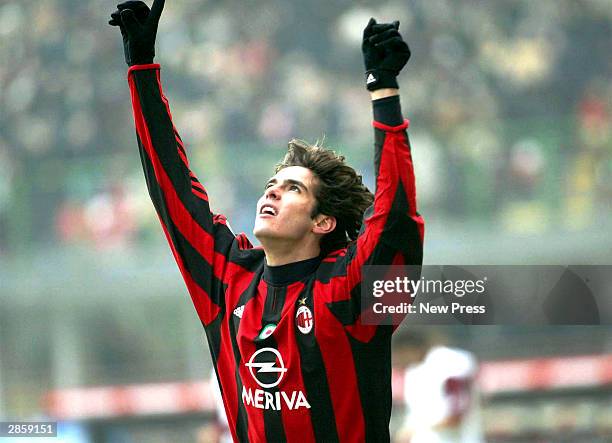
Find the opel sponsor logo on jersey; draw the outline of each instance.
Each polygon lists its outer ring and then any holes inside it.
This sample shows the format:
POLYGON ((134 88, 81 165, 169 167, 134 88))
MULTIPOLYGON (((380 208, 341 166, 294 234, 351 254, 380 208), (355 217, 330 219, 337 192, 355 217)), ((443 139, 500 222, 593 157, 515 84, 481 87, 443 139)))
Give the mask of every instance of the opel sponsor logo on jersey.
POLYGON ((312 311, 306 306, 304 305, 299 307, 296 313, 296 323, 299 330, 302 334, 308 334, 312 329, 314 321, 312 311))
MULTIPOLYGON (((249 370, 251 375, 258 385, 266 389, 278 387, 288 370, 285 366, 282 356, 277 349, 266 347, 256 351, 245 365, 249 370)), ((280 390, 273 392, 268 392, 263 389, 253 389, 243 386, 242 395, 243 404, 262 409, 280 410, 286 408, 291 410, 303 407, 307 408, 311 407, 302 391, 284 391, 280 390)))
POLYGON ((288 368, 284 368, 284 363, 281 355, 279 351, 273 348, 262 348, 254 353, 251 357, 248 363, 245 364, 249 369, 252 376, 259 385, 264 388, 271 388, 277 386, 281 381, 288 368))

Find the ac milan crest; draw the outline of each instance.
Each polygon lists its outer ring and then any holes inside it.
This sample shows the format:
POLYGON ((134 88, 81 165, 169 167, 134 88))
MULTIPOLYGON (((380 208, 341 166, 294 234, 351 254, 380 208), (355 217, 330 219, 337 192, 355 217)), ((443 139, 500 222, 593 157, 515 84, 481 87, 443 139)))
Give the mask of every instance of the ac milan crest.
POLYGON ((313 325, 313 315, 311 310, 306 306, 300 306, 296 313, 296 322, 297 326, 301 333, 306 334, 310 333, 312 329, 313 325))

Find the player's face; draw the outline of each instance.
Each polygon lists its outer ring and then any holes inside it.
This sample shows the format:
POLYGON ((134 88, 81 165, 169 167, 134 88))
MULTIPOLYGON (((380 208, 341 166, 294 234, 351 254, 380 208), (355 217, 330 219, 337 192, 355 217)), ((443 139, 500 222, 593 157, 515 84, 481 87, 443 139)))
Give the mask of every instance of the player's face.
POLYGON ((315 193, 317 184, 317 179, 309 169, 299 166, 292 166, 282 169, 267 182, 263 195, 258 201, 255 223, 253 233, 261 241, 265 239, 280 239, 298 242, 311 232, 314 224, 312 213, 316 203, 315 193))

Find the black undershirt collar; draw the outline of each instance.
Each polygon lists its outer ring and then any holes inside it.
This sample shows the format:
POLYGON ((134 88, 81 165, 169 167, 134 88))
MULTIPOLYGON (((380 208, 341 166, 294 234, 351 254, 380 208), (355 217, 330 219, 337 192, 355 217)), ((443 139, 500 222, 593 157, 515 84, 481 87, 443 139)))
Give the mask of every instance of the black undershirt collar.
POLYGON ((322 257, 318 256, 313 258, 299 261, 278 266, 269 266, 264 261, 264 266, 263 279, 268 283, 275 286, 285 286, 300 280, 314 272, 320 264, 322 257))

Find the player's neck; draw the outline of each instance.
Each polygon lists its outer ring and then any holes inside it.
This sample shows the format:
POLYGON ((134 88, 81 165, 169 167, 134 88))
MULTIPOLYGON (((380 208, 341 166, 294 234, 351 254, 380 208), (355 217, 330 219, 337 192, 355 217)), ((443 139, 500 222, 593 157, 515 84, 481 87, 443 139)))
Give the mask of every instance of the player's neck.
POLYGON ((287 242, 276 240, 261 241, 266 257, 266 263, 270 266, 279 266, 304 260, 310 259, 316 257, 320 254, 320 248, 318 243, 297 244, 294 242, 287 242))

